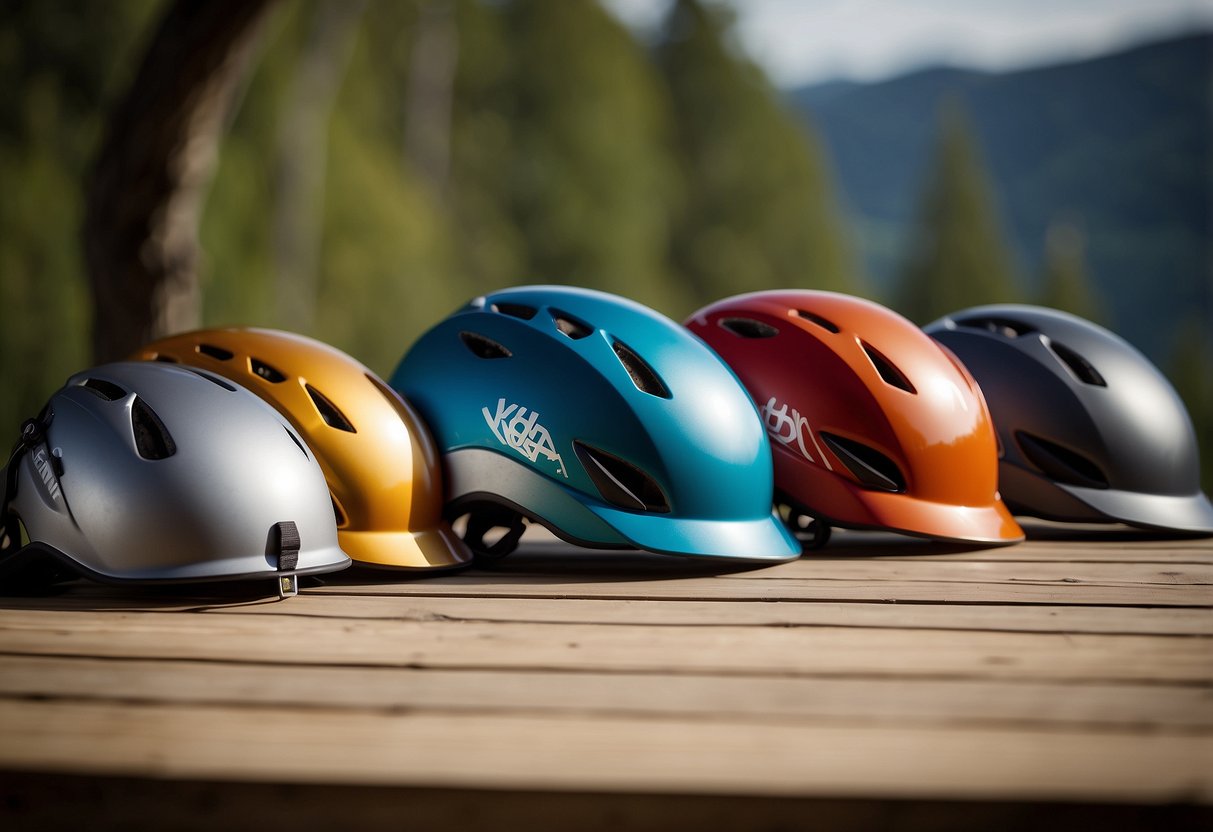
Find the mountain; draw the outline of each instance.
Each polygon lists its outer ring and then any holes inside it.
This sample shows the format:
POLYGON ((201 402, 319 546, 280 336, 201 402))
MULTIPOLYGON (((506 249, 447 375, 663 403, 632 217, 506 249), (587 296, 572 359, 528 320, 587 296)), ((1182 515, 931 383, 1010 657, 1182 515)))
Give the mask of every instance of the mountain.
POLYGON ((991 73, 952 68, 926 69, 878 83, 830 82, 789 91, 790 100, 818 132, 834 162, 840 192, 854 219, 866 265, 877 285, 888 286, 896 272, 935 141, 938 107, 949 98, 958 99, 969 113, 998 192, 1005 232, 1016 247, 1025 279, 1035 281, 1040 272, 1046 231, 1053 221, 1073 221, 1085 234, 1088 269, 1108 311, 1108 324, 1162 363, 1170 357, 1175 322, 1200 309, 1213 330, 1213 32, 1156 42, 1090 60, 1006 73, 991 73))

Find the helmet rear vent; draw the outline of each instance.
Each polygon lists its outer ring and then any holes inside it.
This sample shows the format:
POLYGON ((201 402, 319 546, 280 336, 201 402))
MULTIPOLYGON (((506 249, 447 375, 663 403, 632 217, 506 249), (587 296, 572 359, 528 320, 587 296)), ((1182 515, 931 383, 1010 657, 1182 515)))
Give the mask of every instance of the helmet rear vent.
POLYGON ((801 309, 797 309, 796 312, 799 316, 832 333, 839 333, 840 329, 835 323, 817 314, 801 309))
POLYGON ((615 340, 612 345, 615 353, 636 387, 641 391, 654 396, 670 399, 671 395, 665 384, 652 368, 632 350, 620 341, 615 340))
POLYGON ((669 503, 660 487, 655 480, 638 468, 618 457, 575 440, 573 444, 579 460, 604 499, 614 505, 628 510, 666 513, 670 511, 669 503))
POLYGON ((888 457, 875 449, 854 440, 828 433, 822 432, 821 436, 832 452, 865 487, 890 492, 904 492, 906 487, 905 479, 896 463, 888 457))
POLYGON ((883 381, 892 386, 912 394, 916 394, 916 390, 907 377, 887 358, 880 352, 862 340, 860 344, 883 381))
POLYGON ((83 382, 82 386, 105 399, 109 401, 115 401, 124 398, 128 394, 123 388, 116 384, 106 380, 94 378, 89 378, 83 382))
POLYGON ((571 339, 578 340, 593 334, 594 328, 576 317, 557 309, 549 309, 550 313, 557 329, 571 339))
POLYGON ((961 326, 984 330, 1008 338, 1016 338, 1034 332, 1035 328, 1025 322, 1009 318, 993 316, 977 316, 957 319, 956 323, 961 326))
POLYGON ((305 390, 311 398, 319 413, 327 425, 336 429, 351 433, 356 433, 354 426, 345 416, 331 401, 312 386, 305 384, 305 390))
POLYGON ((195 349, 199 353, 221 361, 231 360, 235 354, 231 351, 211 344, 202 343, 197 345, 195 349))
POLYGON ((250 369, 253 374, 271 383, 275 384, 280 383, 286 380, 286 375, 275 368, 253 357, 250 361, 250 369))
POLYGON ((719 326, 741 337, 753 339, 770 338, 777 335, 779 331, 776 327, 753 319, 745 318, 723 318, 718 321, 719 326))
POLYGON ((506 303, 495 303, 490 307, 494 312, 525 320, 531 320, 536 314, 538 310, 534 307, 522 304, 506 303))
POLYGON ((330 495, 336 526, 339 528, 343 528, 347 527, 349 522, 347 516, 334 496, 330 495))
POLYGON ((206 372, 202 372, 196 368, 190 367, 184 367, 182 368, 230 392, 236 392, 237 388, 225 380, 206 372))
POLYGON ((1102 376, 1089 361, 1076 352, 1060 343, 1049 339, 1047 343, 1052 352, 1060 359, 1079 381, 1090 385, 1106 387, 1106 382, 1102 376))
POLYGON ((290 429, 283 424, 284 429, 287 434, 303 453, 305 457, 309 457, 306 448, 298 436, 290 429))
POLYGON ((474 332, 463 331, 458 334, 462 341, 473 354, 482 359, 497 359, 511 357, 512 353, 505 347, 496 341, 474 332))
POLYGON ((156 413, 140 398, 136 397, 132 405, 131 414, 133 433, 137 452, 142 458, 150 460, 160 460, 173 455, 177 449, 170 434, 156 413))
POLYGON ((1060 483, 1093 488, 1108 488, 1108 480, 1103 471, 1093 462, 1084 456, 1049 440, 1023 432, 1018 432, 1014 435, 1020 447, 1029 461, 1050 478, 1060 483))

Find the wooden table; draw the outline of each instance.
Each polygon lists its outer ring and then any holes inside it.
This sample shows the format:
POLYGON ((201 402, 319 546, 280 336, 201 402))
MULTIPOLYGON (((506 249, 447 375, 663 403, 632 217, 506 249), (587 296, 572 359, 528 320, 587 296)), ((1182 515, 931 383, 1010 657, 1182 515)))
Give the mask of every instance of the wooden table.
POLYGON ((829 548, 793 563, 754 570, 640 553, 579 550, 532 531, 520 551, 494 568, 419 579, 345 572, 286 601, 253 598, 244 588, 122 589, 79 583, 52 597, 0 598, 0 821, 4 828, 182 828, 288 828, 861 829, 1076 828, 1210 828, 1213 792, 1213 540, 1162 540, 1125 529, 1074 529, 1029 523, 1030 542, 1009 548, 973 550, 878 534, 839 533, 829 548))

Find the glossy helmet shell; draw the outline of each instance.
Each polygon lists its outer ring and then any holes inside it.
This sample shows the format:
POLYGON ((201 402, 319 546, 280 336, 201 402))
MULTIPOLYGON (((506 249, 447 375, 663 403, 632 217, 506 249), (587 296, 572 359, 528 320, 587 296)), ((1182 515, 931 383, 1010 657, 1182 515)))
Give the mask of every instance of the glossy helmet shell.
POLYGON ((941 539, 989 543, 1012 543, 1024 537, 997 494, 997 451, 994 431, 980 391, 959 364, 906 319, 875 302, 823 291, 793 290, 748 293, 713 303, 691 317, 686 324, 734 369, 759 407, 773 441, 776 490, 797 510, 839 526, 884 529, 941 539))
POLYGON ((50 400, 44 412, 45 442, 28 449, 17 461, 16 492, 7 508, 19 517, 31 541, 30 546, 69 562, 74 569, 101 580, 166 582, 273 577, 334 571, 350 564, 339 546, 323 475, 304 443, 275 411, 246 390, 210 374, 164 364, 127 362, 103 365, 73 376, 50 400), (278 523, 294 523, 300 544, 295 568, 281 570, 275 543, 278 523))
POLYGON ((178 362, 211 371, 248 388, 275 408, 301 434, 317 458, 330 489, 341 547, 356 561, 365 565, 406 569, 451 568, 471 561, 471 554, 442 518, 443 490, 438 451, 427 428, 413 408, 366 367, 343 352, 304 336, 274 330, 230 328, 197 331, 158 340, 138 351, 136 358, 178 362))
POLYGON ((1199 454, 1193 426, 1181 399, 1158 369, 1137 350, 1115 334, 1084 319, 1052 309, 1022 305, 992 305, 967 309, 947 316, 925 327, 927 332, 958 355, 979 382, 989 404, 1001 443, 1000 488, 1007 504, 1020 513, 1067 521, 1120 522, 1151 529, 1213 534, 1213 506, 1200 489, 1199 454))
POLYGON ((430 425, 446 460, 453 514, 479 502, 506 506, 539 521, 564 538, 587 546, 633 547, 666 553, 751 560, 785 560, 799 556, 799 546, 773 515, 770 447, 755 409, 733 375, 710 350, 670 320, 639 304, 605 293, 556 285, 507 289, 477 299, 424 334, 406 354, 390 382, 416 405, 430 425))

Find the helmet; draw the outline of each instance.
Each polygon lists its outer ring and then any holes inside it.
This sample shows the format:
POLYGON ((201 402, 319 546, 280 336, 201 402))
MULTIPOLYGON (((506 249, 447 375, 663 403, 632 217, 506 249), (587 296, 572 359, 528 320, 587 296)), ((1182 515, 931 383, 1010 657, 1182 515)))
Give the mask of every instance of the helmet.
POLYGON ((208 370, 248 388, 277 409, 305 439, 324 472, 331 495, 341 547, 359 564, 408 569, 452 568, 470 562, 471 554, 441 517, 442 481, 437 450, 426 427, 410 405, 361 363, 341 351, 309 338, 279 331, 254 329, 212 329, 174 336, 148 344, 137 353, 137 358, 174 361, 208 370))
POLYGON ((211 374, 168 365, 130 362, 104 365, 75 375, 52 397, 38 419, 28 421, 7 468, 3 509, 11 551, 0 558, 0 564, 14 577, 48 558, 97 580, 169 582, 273 577, 282 594, 295 594, 295 575, 328 572, 349 566, 349 558, 339 549, 322 473, 304 443, 276 412, 245 390, 211 374), (23 524, 31 543, 11 552, 20 538, 17 522, 23 524))
POLYGON ((955 312, 925 327, 927 332, 958 355, 979 382, 988 400, 1001 443, 1000 488, 1009 506, 1020 513, 1061 520, 1125 523, 1142 527, 1183 532, 1213 533, 1213 506, 1200 489, 1198 448, 1192 423, 1180 398, 1162 374, 1138 351, 1116 335, 1082 318, 1047 308, 1019 305, 990 305, 955 312))
POLYGON ((521 531, 520 514, 539 521, 563 539, 586 546, 633 547, 673 554, 765 561, 795 559, 801 548, 771 512, 772 478, 769 445, 754 407, 733 375, 709 350, 670 320, 641 305, 610 294, 568 287, 537 286, 509 289, 478 298, 424 334, 402 360, 390 382, 420 409, 444 454, 451 497, 450 516, 469 515, 467 540, 481 554, 498 555, 511 549, 521 531), (493 526, 507 526, 511 531, 491 548, 484 545, 482 533, 493 526))
POLYGON ((686 324, 734 369, 756 402, 774 443, 775 492, 797 513, 832 525, 885 529, 934 538, 981 543, 1013 543, 1024 535, 997 496, 997 440, 979 389, 957 362, 906 319, 877 303, 824 291, 791 290, 750 293, 719 301, 694 314, 686 324))

